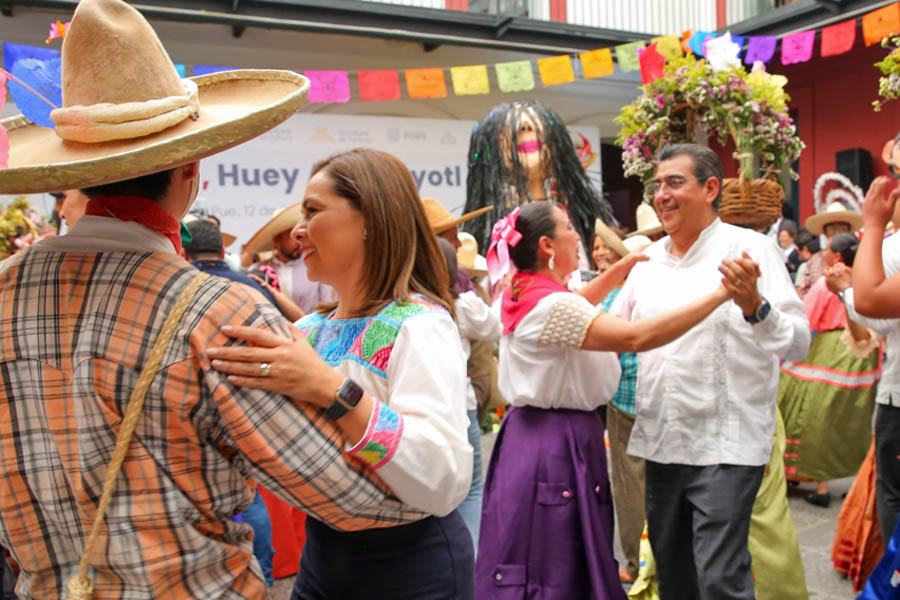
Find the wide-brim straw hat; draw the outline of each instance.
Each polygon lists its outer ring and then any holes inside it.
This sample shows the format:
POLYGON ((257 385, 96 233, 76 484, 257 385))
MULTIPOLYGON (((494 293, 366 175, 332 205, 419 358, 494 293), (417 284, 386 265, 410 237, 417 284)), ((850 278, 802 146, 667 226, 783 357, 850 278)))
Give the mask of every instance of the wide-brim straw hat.
POLYGON ((288 207, 276 210, 274 216, 254 234, 252 238, 243 246, 242 253, 257 254, 274 249, 274 239, 278 234, 292 229, 301 218, 303 213, 302 201, 288 207))
POLYGON ((493 206, 488 206, 465 214, 458 218, 454 218, 448 210, 439 202, 435 199, 428 197, 423 197, 422 200, 426 215, 432 230, 436 235, 444 232, 453 227, 482 215, 492 210, 493 206))
POLYGON ((133 178, 191 163, 246 141, 278 125, 299 109, 309 89, 309 79, 290 71, 236 69, 182 80, 151 26, 138 11, 121 0, 82 0, 77 6, 62 46, 62 107, 51 113, 56 129, 36 126, 21 115, 1 121, 9 133, 10 151, 8 168, 0 170, 0 194, 37 193, 89 187, 133 178))
POLYGON ((636 214, 636 230, 626 235, 626 237, 641 235, 650 237, 663 231, 663 227, 654 208, 648 204, 642 203, 637 207, 636 214))
POLYGON ((815 234, 819 235, 824 233, 824 228, 827 224, 834 223, 849 223, 852 233, 862 228, 863 218, 861 213, 847 209, 841 202, 831 202, 823 212, 811 216, 806 220, 805 225, 806 229, 815 234))
POLYGON ((458 266, 462 268, 470 275, 474 277, 482 277, 488 274, 486 258, 478 253, 478 247, 476 239, 470 234, 466 232, 461 232, 457 235, 461 245, 457 252, 457 260, 458 266))
POLYGON ((608 248, 616 253, 621 257, 625 256, 630 252, 619 236, 600 219, 598 217, 595 221, 595 232, 601 239, 608 248))

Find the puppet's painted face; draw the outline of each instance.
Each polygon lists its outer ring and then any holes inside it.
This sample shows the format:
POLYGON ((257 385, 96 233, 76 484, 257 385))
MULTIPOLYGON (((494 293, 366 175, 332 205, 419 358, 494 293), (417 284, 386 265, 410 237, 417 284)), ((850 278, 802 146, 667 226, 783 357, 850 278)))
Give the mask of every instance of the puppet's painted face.
POLYGON ((892 177, 900 179, 900 133, 892 140, 890 140, 885 144, 882 155, 883 160, 887 163, 890 173, 892 177))
POLYGON ((511 152, 516 151, 518 163, 525 172, 526 178, 530 180, 547 178, 550 163, 549 148, 546 143, 545 125, 540 117, 532 107, 526 107, 512 113, 509 118, 508 132, 505 138, 505 155, 508 167, 512 168, 511 152), (515 148, 509 148, 514 141, 515 148), (513 136, 513 127, 516 132, 513 136))

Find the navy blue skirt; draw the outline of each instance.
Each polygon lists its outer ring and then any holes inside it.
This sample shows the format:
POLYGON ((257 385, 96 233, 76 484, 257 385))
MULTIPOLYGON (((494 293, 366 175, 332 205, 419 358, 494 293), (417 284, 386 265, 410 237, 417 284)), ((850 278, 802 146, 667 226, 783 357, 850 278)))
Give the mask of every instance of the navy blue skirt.
POLYGON ((411 524, 353 532, 342 532, 334 530, 311 517, 306 518, 306 542, 301 555, 300 568, 290 600, 474 600, 474 550, 471 537, 459 513, 455 510, 449 516, 441 518, 432 516, 411 524))

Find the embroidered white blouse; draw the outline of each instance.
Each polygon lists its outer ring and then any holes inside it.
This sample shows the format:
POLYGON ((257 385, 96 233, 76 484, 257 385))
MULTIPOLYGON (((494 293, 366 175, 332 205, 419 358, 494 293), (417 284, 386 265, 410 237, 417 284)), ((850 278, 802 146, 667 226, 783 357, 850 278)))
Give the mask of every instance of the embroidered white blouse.
MULTIPOLYGON (((495 342, 499 339, 501 332, 500 320, 497 314, 473 291, 468 291, 460 294, 455 300, 456 315, 460 338, 465 356, 468 360, 471 353, 470 340, 495 342)), ((467 376, 466 407, 467 411, 477 410, 477 400, 474 389, 467 376)))
POLYGON ((467 436, 466 391, 466 365, 456 324, 445 309, 419 296, 414 296, 411 302, 390 304, 375 317, 352 319, 331 319, 314 312, 297 321, 297 326, 324 361, 355 382, 377 400, 366 433, 356 445, 347 447, 348 452, 375 469, 401 500, 427 513, 443 516, 453 511, 467 495, 472 476, 473 452, 467 436))
POLYGON ((501 338, 499 354, 498 381, 500 390, 506 400, 515 406, 530 406, 552 409, 563 408, 589 411, 607 403, 617 389, 620 373, 619 361, 614 353, 580 350, 581 346, 591 324, 601 311, 592 305, 584 297, 568 292, 556 292, 543 297, 518 324, 514 330, 501 338))
POLYGON ((736 258, 745 250, 760 265, 761 275, 757 283, 760 294, 772 305, 766 320, 752 326, 745 321, 741 309, 731 300, 719 306, 710 316, 675 341, 653 350, 640 353, 636 392, 636 418, 627 453, 657 462, 696 465, 730 464, 754 466, 766 464, 770 458, 775 421, 775 404, 779 378, 778 357, 802 362, 808 352, 810 341, 809 325, 800 300, 786 270, 782 252, 770 238, 753 231, 722 223, 718 218, 704 230, 681 259, 669 254, 670 238, 666 237, 643 250, 650 260, 635 265, 610 312, 631 321, 645 318, 686 304, 714 291, 722 281, 718 266, 724 258, 736 258))

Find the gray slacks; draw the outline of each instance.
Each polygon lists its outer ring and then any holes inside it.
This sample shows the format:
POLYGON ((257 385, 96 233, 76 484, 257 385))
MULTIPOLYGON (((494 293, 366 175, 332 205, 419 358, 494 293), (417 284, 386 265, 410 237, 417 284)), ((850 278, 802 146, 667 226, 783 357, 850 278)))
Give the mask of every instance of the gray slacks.
POLYGON ((701 466, 656 463, 648 460, 646 464, 646 506, 650 543, 655 556, 661 600, 753 600, 755 596, 748 545, 748 538, 752 509, 764 472, 764 466, 713 465, 701 466))
POLYGON ((638 576, 640 540, 643 531, 645 520, 644 500, 645 496, 644 481, 644 459, 627 455, 626 451, 635 417, 608 403, 607 408, 607 428, 610 444, 610 453, 612 493, 619 533, 620 542, 626 558, 626 569, 629 575, 633 577, 638 576))

